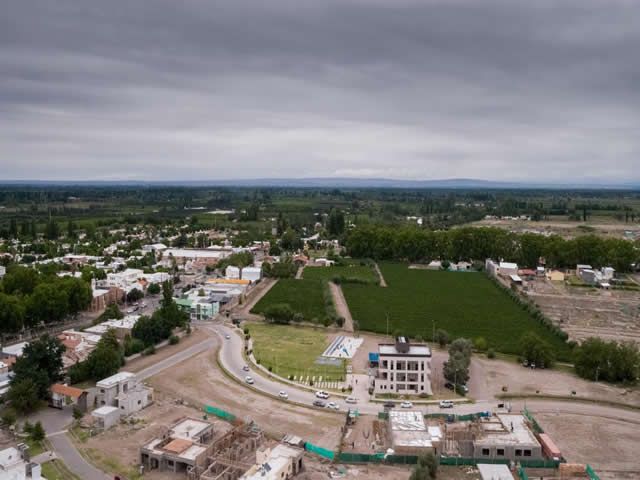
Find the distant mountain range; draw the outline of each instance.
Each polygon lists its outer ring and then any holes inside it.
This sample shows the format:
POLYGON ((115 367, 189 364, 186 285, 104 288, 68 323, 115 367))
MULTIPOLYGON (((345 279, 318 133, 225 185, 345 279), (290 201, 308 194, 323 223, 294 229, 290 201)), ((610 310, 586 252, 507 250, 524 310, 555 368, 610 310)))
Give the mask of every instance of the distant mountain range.
POLYGON ((256 187, 343 188, 392 188, 415 189, 613 189, 640 190, 640 182, 622 182, 618 183, 592 182, 554 183, 530 182, 511 182, 461 178, 433 180, 406 180, 379 178, 322 177, 315 178, 273 178, 239 179, 151 181, 124 180, 104 181, 95 181, 85 180, 81 181, 67 180, 56 181, 38 180, 12 180, 0 181, 3 185, 74 186, 136 186, 223 186, 256 187))

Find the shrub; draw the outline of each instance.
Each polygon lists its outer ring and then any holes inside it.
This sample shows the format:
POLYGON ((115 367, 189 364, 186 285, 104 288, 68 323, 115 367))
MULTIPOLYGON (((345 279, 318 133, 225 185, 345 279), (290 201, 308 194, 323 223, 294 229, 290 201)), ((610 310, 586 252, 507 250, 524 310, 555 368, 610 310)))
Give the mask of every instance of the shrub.
POLYGON ((175 336, 177 335, 173 335, 169 338, 169 342, 167 342, 171 345, 174 345, 179 343, 179 337, 175 336))
POLYGON ((16 413, 12 408, 8 408, 3 412, 2 417, 2 421, 4 425, 10 426, 14 424, 15 424, 17 418, 16 413))
POLYGON ((310 380, 309 382, 309 386, 313 386, 314 384, 313 380, 310 380))
POLYGON ((150 346, 146 348, 143 352, 144 355, 151 355, 156 353, 155 345, 150 345, 150 346))
POLYGON ((249 329, 248 327, 244 327, 243 332, 246 335, 250 334, 249 333, 249 329))
POLYGON ((487 357, 490 359, 495 359, 496 355, 494 350, 493 349, 489 349, 487 353, 487 357))

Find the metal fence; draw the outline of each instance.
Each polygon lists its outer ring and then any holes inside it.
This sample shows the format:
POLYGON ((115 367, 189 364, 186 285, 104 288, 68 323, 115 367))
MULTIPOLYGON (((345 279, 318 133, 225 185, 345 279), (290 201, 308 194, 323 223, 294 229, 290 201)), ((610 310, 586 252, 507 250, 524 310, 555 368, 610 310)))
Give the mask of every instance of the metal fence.
POLYGON ((521 480, 529 480, 527 475, 523 468, 522 467, 518 467, 518 474, 521 480))
POLYGON ((532 424, 536 433, 541 434, 539 433, 544 433, 543 429, 542 429, 527 409, 526 408, 522 411, 526 417, 532 424))

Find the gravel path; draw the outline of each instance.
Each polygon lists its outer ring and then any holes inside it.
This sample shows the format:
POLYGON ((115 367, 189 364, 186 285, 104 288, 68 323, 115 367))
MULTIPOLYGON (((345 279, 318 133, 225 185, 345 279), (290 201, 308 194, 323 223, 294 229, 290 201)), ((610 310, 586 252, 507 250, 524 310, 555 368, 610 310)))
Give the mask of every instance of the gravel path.
POLYGON ((336 309, 337 314, 345 319, 345 322, 343 327, 345 331, 350 332, 354 332, 353 324, 353 320, 351 315, 346 301, 342 291, 341 287, 332 282, 329 282, 330 291, 331 291, 336 309))
POLYGON ((377 263, 375 264, 375 268, 378 274, 380 281, 380 286, 383 287, 387 287, 386 281, 385 280, 379 267, 377 263))

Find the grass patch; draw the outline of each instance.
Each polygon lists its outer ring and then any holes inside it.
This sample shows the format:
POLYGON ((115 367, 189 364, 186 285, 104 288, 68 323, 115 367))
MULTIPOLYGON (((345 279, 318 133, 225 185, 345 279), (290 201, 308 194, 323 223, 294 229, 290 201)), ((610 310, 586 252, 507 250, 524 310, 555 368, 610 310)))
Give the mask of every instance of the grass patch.
POLYGON ((353 264, 352 265, 342 266, 320 267, 305 267, 303 274, 303 279, 313 279, 329 281, 336 281, 336 283, 378 283, 379 279, 376 271, 371 267, 365 265, 353 264))
POLYGON ((489 348, 505 353, 519 355, 519 338, 527 331, 532 331, 548 342, 554 350, 559 360, 570 360, 570 349, 562 340, 538 322, 527 312, 508 297, 483 274, 472 272, 452 272, 408 269, 406 264, 395 264, 388 263, 379 265, 389 287, 383 288, 372 285, 344 284, 342 288, 353 318, 359 322, 361 329, 386 334, 387 324, 386 317, 389 316, 389 333, 399 330, 411 336, 419 335, 426 339, 431 339, 434 322, 436 329, 446 329, 452 336, 470 338, 483 337, 487 340, 489 348))
POLYGON ((23 443, 25 443, 29 448, 29 453, 31 457, 37 456, 45 451, 45 449, 42 443, 42 442, 32 440, 32 439, 27 437, 27 438, 22 439, 23 443))
POLYGON ((71 430, 75 436, 80 442, 85 443, 86 443, 89 437, 89 433, 88 429, 82 428, 79 424, 74 422, 74 423, 71 428, 71 430))
POLYGON ((81 480, 79 476, 70 471, 62 461, 58 459, 46 462, 41 464, 42 470, 42 475, 48 480, 81 480))
POLYGON ((251 310, 252 313, 263 314, 271 305, 287 303, 294 311, 302 314, 305 321, 319 321, 327 315, 323 298, 322 280, 316 279, 280 279, 257 303, 251 310))
POLYGON ((254 356, 267 368, 271 367, 273 373, 286 378, 290 375, 329 378, 333 381, 340 381, 345 379, 345 364, 339 367, 320 365, 314 363, 324 351, 328 345, 327 334, 324 330, 281 325, 272 325, 256 323, 247 324, 252 339, 254 356))

